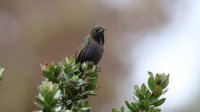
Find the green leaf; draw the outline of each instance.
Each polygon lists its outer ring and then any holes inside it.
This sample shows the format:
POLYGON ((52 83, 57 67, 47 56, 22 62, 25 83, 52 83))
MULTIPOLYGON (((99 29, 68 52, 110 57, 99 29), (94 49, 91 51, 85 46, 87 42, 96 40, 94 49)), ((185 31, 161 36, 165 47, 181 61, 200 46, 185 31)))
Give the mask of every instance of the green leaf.
POLYGON ((58 100, 57 99, 53 99, 50 103, 49 105, 52 107, 56 106, 58 104, 58 100))
POLYGON ((92 66, 92 68, 88 71, 92 73, 97 72, 97 67, 95 66, 96 65, 92 66))
POLYGON ((75 75, 72 70, 68 67, 65 67, 63 71, 64 71, 64 75, 68 77, 69 78, 73 77, 73 75, 75 75))
POLYGON ((87 71, 88 67, 88 65, 85 61, 81 66, 83 71, 87 71))
POLYGON ((88 91, 86 91, 84 92, 79 94, 72 98, 73 101, 78 101, 76 100, 84 99, 88 98, 88 95, 92 92, 88 91))
POLYGON ((57 83, 58 85, 59 81, 56 77, 52 76, 50 76, 49 75, 48 80, 54 82, 52 83, 57 83))
POLYGON ((141 100, 145 100, 145 94, 144 94, 140 92, 138 92, 138 98, 141 100))
POLYGON ((155 78, 156 83, 159 87, 164 77, 162 74, 157 73, 155 77, 155 78))
POLYGON ((163 90, 162 94, 165 94, 168 90, 168 88, 167 88, 163 90))
POLYGON ((71 68, 73 72, 75 72, 79 71, 80 65, 78 64, 76 65, 71 68))
POLYGON ((143 85, 142 83, 141 90, 143 94, 145 93, 147 89, 144 83, 143 85))
POLYGON ((118 112, 116 108, 112 108, 112 112, 118 112))
POLYGON ((50 72, 52 75, 55 69, 55 65, 53 64, 51 64, 46 70, 50 72))
POLYGON ((154 78, 153 77, 149 77, 148 81, 148 85, 151 91, 153 91, 156 86, 156 83, 154 78))
POLYGON ((149 100, 151 96, 151 92, 148 90, 146 90, 145 95, 146 100, 149 100))
POLYGON ((64 81, 66 82, 63 82, 63 85, 65 89, 68 89, 73 87, 73 84, 68 81, 64 81))
POLYGON ((72 82, 76 82, 77 79, 78 81, 79 76, 75 75, 74 74, 70 80, 72 82))
POLYGON ((156 107, 161 105, 165 102, 166 98, 163 98, 158 101, 152 104, 152 105, 156 106, 156 107))
POLYGON ((128 101, 125 101, 126 106, 132 111, 134 111, 134 110, 131 105, 131 104, 128 103, 128 101))
POLYGON ((162 94, 162 88, 159 86, 158 86, 154 88, 153 93, 153 97, 156 98, 160 97, 162 94))
POLYGON ((51 74, 49 71, 45 70, 43 72, 43 76, 46 78, 48 78, 51 74))
POLYGON ((78 79, 77 82, 77 86, 80 86, 84 84, 84 81, 82 79, 78 79))
POLYGON ((87 84, 89 85, 85 86, 85 89, 86 91, 96 89, 96 85, 94 84, 87 84))
POLYGON ((124 107, 121 107, 119 111, 121 112, 125 112, 125 111, 124 107))
POLYGON ((152 72, 150 71, 148 71, 148 73, 150 77, 154 77, 152 72))
POLYGON ((131 103, 132 109, 135 111, 133 112, 137 112, 138 111, 138 107, 139 107, 137 103, 131 103))
POLYGON ((148 101, 143 100, 143 101, 140 102, 140 105, 143 110, 148 110, 149 108, 149 106, 148 101))
POLYGON ((61 72, 61 68, 58 66, 56 66, 54 72, 54 76, 57 77, 59 76, 61 72))
POLYGON ((156 98, 154 99, 150 99, 149 101, 149 105, 152 105, 158 101, 158 99, 156 98))
POLYGON ((3 73, 5 69, 1 67, 0 68, 0 80, 4 79, 3 78, 3 73))
POLYGON ((45 93, 44 100, 47 104, 50 104, 53 99, 54 99, 54 95, 56 95, 52 92, 50 92, 46 94, 45 93))
POLYGON ((112 112, 125 112, 125 110, 123 106, 118 110, 117 108, 112 108, 112 112))
POLYGON ((168 86, 169 82, 169 75, 167 75, 165 79, 161 82, 161 87, 164 89, 168 86))
POLYGON ((85 112, 86 111, 87 111, 91 109, 91 107, 85 107, 80 109, 85 112))
POLYGON ((133 95, 133 99, 136 100, 134 101, 138 103, 138 98, 135 98, 137 97, 133 95))
POLYGON ((156 109, 151 112, 161 112, 161 109, 156 109))
POLYGON ((51 107, 47 106, 43 108, 43 112, 55 112, 53 111, 52 111, 51 107))
POLYGON ((35 103, 38 107, 42 108, 46 106, 46 104, 43 100, 38 97, 36 97, 36 99, 35 103))
POLYGON ((136 92, 141 90, 139 88, 138 85, 134 85, 134 89, 136 92))

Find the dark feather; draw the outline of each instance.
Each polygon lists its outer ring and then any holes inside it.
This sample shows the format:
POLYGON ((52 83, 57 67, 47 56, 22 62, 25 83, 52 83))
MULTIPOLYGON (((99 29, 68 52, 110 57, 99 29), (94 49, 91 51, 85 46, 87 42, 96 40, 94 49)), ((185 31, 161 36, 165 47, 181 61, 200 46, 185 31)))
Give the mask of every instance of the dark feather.
POLYGON ((76 63, 81 62, 85 54, 89 44, 89 38, 85 38, 82 43, 80 47, 78 49, 75 55, 76 59, 76 63))

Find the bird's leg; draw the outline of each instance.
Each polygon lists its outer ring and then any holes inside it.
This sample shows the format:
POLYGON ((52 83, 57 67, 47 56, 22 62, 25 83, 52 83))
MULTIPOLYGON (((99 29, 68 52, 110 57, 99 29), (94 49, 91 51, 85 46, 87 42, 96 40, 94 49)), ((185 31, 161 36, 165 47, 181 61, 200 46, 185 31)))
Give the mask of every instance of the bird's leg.
MULTIPOLYGON (((87 63, 89 63, 89 67, 93 67, 95 65, 93 61, 89 62, 87 63)), ((103 69, 102 68, 98 68, 96 65, 97 71, 98 72, 99 72, 103 69)))

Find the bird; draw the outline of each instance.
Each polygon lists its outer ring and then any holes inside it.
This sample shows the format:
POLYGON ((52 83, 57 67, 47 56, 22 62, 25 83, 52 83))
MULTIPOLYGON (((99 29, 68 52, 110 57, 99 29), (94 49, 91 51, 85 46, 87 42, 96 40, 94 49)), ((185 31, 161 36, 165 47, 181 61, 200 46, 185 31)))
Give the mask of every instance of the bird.
POLYGON ((104 32, 106 29, 104 26, 100 25, 95 25, 91 30, 88 35, 84 38, 81 44, 78 48, 75 54, 75 62, 77 63, 90 62, 94 64, 95 65, 97 65, 99 62, 103 54, 104 50, 104 42, 105 44, 104 36, 104 32))

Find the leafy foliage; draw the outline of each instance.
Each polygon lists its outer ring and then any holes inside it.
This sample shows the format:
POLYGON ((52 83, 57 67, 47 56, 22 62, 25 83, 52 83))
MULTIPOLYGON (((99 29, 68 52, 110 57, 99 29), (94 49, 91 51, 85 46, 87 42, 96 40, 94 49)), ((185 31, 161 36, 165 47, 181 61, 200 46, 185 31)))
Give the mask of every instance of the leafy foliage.
MULTIPOLYGON (((45 79, 42 83, 38 88, 40 93, 36 97, 35 104, 42 109, 38 112, 90 112, 90 108, 87 98, 97 94, 93 92, 97 87, 97 82, 99 70, 98 70, 97 66, 89 62, 85 62, 81 64, 80 63, 76 64, 74 59, 76 58, 72 57, 69 59, 67 58, 57 64, 53 63, 49 65, 47 64, 41 65, 42 71, 45 79)), ((148 83, 148 87, 144 84, 140 87, 137 85, 134 86, 134 94, 133 98, 136 101, 132 102, 124 101, 128 109, 127 111, 123 106, 119 109, 115 108, 112 109, 112 112, 161 112, 161 109, 158 107, 165 102, 166 98, 159 98, 168 91, 167 87, 169 83, 169 75, 161 74, 157 73, 154 78, 153 72, 148 72, 149 76, 148 83)), ((1 76, 4 69, 0 68, 0 75, 1 76)), ((39 111, 34 111, 37 112, 39 111)))
POLYGON ((75 61, 74 56, 69 59, 67 58, 57 64, 51 63, 53 64, 47 65, 49 64, 41 65, 41 66, 45 79, 39 87, 39 93, 37 97, 36 95, 36 99, 35 104, 43 110, 43 112, 66 112, 70 111, 75 112, 89 112, 90 107, 88 102, 87 99, 89 96, 96 95, 94 91, 97 87, 98 72, 99 73, 97 66, 89 62, 85 62, 81 64, 80 63, 76 64, 75 61))
MULTIPOLYGON (((165 102, 166 98, 160 98, 160 96, 166 93, 168 89, 166 89, 169 83, 169 75, 161 74, 157 73, 155 77, 154 77, 152 72, 148 72, 149 76, 148 83, 148 87, 144 84, 140 87, 137 85, 134 86, 134 94, 133 99, 134 97, 135 102, 128 103, 130 102, 126 101, 125 102, 125 103, 128 109, 129 109, 128 112, 161 112, 161 109, 157 108, 165 102)), ((119 108, 121 109, 114 108, 113 107, 112 112, 125 112, 125 111, 124 107, 119 108)))

